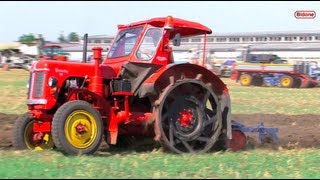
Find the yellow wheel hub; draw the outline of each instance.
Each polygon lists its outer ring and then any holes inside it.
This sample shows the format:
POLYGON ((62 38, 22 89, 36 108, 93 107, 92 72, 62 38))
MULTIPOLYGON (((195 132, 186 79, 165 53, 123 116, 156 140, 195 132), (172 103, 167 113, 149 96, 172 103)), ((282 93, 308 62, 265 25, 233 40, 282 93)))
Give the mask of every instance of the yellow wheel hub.
POLYGON ((76 111, 75 111, 71 114, 68 117, 65 124, 65 134, 67 139, 71 145, 77 148, 82 149, 89 147, 94 141, 96 139, 97 135, 97 125, 95 120, 92 114, 86 111, 82 110, 78 110, 76 111))
POLYGON ((242 84, 244 85, 248 85, 250 82, 250 80, 248 76, 243 76, 241 79, 242 84))
POLYGON ((281 82, 283 86, 288 86, 291 82, 291 80, 290 79, 286 77, 287 78, 283 78, 281 82))
POLYGON ((33 132, 33 128, 34 120, 32 121, 30 121, 26 126, 24 134, 24 140, 27 147, 32 150, 38 150, 51 149, 54 147, 54 143, 51 134, 47 133, 45 133, 41 141, 39 142, 35 142, 33 141, 33 137, 35 133, 33 132))

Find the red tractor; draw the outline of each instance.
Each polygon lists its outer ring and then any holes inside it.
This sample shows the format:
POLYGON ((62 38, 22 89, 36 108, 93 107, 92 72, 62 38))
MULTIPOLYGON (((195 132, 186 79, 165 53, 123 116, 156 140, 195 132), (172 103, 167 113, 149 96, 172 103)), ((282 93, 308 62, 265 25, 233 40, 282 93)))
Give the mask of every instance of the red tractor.
POLYGON ((168 16, 168 17, 155 18, 126 25, 118 25, 118 32, 104 60, 100 63, 102 47, 93 47, 93 57, 96 63, 85 63, 85 59, 81 62, 57 61, 44 60, 36 62, 32 67, 29 84, 27 105, 29 111, 17 119, 15 124, 13 145, 19 149, 48 149, 54 147, 65 154, 93 154, 99 147, 103 139, 110 145, 115 145, 127 137, 136 136, 152 137, 165 148, 177 153, 204 153, 224 142, 231 138, 230 99, 227 87, 220 78, 202 66, 188 63, 174 63, 171 44, 178 47, 182 37, 211 34, 211 29, 198 23, 168 16))
POLYGON ((43 59, 57 60, 62 61, 67 61, 67 57, 68 53, 66 53, 61 50, 63 48, 60 45, 56 44, 45 44, 42 48, 42 54, 44 54, 40 57, 43 59))

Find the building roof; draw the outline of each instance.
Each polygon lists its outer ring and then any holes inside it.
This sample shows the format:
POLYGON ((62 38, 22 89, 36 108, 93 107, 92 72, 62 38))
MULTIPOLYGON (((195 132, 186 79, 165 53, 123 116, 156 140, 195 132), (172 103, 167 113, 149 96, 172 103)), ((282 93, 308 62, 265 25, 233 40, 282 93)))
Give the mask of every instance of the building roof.
POLYGON ((114 37, 114 35, 91 35, 93 36, 88 36, 88 39, 104 39, 109 38, 113 39, 114 37))
MULTIPOLYGON (((320 51, 320 42, 306 43, 298 42, 292 43, 288 42, 290 43, 271 43, 259 44, 255 44, 245 45, 250 47, 251 50, 272 51, 274 50, 279 51, 294 51, 298 50, 303 51, 301 50, 308 51, 320 51)), ((208 43, 206 47, 208 49, 216 51, 235 51, 236 49, 243 48, 245 44, 238 43, 240 44, 216 43, 208 43)), ((203 47, 203 43, 198 43, 200 44, 188 44, 184 45, 183 43, 180 47, 173 46, 173 50, 178 51, 185 51, 194 48, 198 48, 202 49, 203 47)), ((69 46, 64 46, 62 49, 65 51, 81 52, 83 49, 83 45, 81 44, 77 44, 79 45, 69 46)), ((110 46, 106 44, 88 44, 87 51, 91 51, 93 47, 99 46, 103 48, 105 52, 110 46)))
MULTIPOLYGON (((250 32, 214 32, 211 34, 207 35, 207 37, 214 37, 218 36, 227 37, 242 37, 267 36, 294 36, 313 35, 319 35, 320 37, 320 29, 316 30, 298 30, 292 31, 294 30, 288 31, 270 31, 250 32)), ((114 37, 114 35, 91 35, 93 36, 88 36, 88 39, 113 39, 114 37)), ((199 35, 202 36, 204 35, 199 35)))
MULTIPOLYGON (((288 42, 290 43, 275 43, 255 44, 246 44, 247 47, 249 45, 251 50, 268 51, 274 51, 272 50, 279 51, 303 51, 301 50, 308 51, 320 51, 320 42, 318 43, 292 43, 288 42)), ((217 51, 235 51, 236 49, 243 48, 244 44, 239 43, 239 44, 218 43, 208 43, 206 46, 207 49, 209 49, 217 51)), ((193 48, 198 48, 202 49, 203 47, 203 42, 202 44, 192 45, 182 45, 178 47, 173 47, 173 50, 180 51, 184 51, 193 48)))
MULTIPOLYGON (((63 50, 69 52, 71 51, 76 52, 82 52, 83 50, 83 44, 76 44, 78 45, 70 46, 66 46, 62 47, 63 50)), ((97 44, 88 44, 87 49, 88 51, 92 51, 93 48, 98 46, 103 48, 103 51, 107 51, 107 48, 109 48, 109 45, 97 44)))
POLYGON ((316 35, 314 34, 320 35, 320 29, 316 30, 306 30, 288 31, 269 31, 251 32, 215 32, 211 35, 209 36, 225 36, 229 37, 238 36, 275 36, 284 36, 289 35, 293 36, 306 35, 316 35))

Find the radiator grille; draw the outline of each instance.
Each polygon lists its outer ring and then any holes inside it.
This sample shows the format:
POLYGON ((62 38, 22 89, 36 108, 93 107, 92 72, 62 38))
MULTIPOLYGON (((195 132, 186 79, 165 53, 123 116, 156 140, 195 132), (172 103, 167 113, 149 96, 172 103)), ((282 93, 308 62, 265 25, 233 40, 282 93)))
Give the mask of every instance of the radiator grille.
POLYGON ((43 96, 44 82, 44 72, 36 72, 32 75, 34 75, 34 82, 33 97, 36 98, 41 98, 43 96))

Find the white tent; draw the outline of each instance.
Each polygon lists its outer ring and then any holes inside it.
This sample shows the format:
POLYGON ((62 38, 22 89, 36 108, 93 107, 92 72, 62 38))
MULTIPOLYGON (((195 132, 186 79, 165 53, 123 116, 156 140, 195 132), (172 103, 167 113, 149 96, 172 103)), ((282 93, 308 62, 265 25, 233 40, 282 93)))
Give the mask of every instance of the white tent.
POLYGON ((21 46, 19 48, 20 52, 26 55, 38 55, 38 49, 36 45, 32 46, 29 46, 25 44, 21 44, 21 46))
POLYGON ((1 43, 0 46, 0 50, 13 49, 19 49, 19 48, 21 45, 22 44, 17 42, 14 42, 10 43, 1 43))

